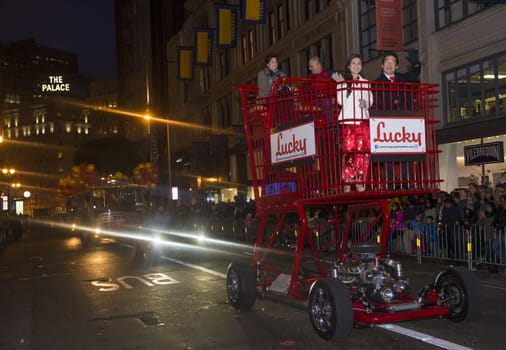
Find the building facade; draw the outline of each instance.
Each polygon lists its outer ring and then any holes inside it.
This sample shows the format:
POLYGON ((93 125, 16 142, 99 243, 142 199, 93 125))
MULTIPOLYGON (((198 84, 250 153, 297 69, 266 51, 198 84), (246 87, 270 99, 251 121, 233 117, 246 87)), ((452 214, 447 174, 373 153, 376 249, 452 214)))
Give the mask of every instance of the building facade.
POLYGON ((22 211, 31 215, 43 215, 54 214, 60 207, 62 211, 65 203, 55 195, 60 180, 71 171, 73 165, 73 155, 80 145, 92 139, 121 132, 120 120, 112 118, 101 109, 106 105, 110 108, 117 106, 115 82, 104 82, 94 81, 90 88, 90 80, 79 75, 77 57, 74 53, 42 46, 32 39, 17 42, 2 43, 0 47, 0 92, 1 100, 0 131, 3 141, 0 145, 0 169, 15 169, 14 174, 1 174, 2 209, 22 211), (23 193, 30 191, 30 196, 25 198, 23 193), (20 184, 13 190, 12 184, 20 184), (23 208, 15 207, 19 203, 23 208))
POLYGON ((168 105, 169 87, 167 83, 169 62, 165 53, 165 43, 181 28, 185 14, 183 1, 169 0, 115 0, 117 73, 118 91, 118 108, 139 116, 129 120, 124 131, 127 138, 134 140, 147 139, 146 146, 146 160, 158 165, 160 169, 160 196, 164 197, 168 196, 167 184, 168 180, 167 139, 167 125, 164 121, 168 116, 168 105), (149 116, 148 120, 142 116, 149 116))
MULTIPOLYGON (((213 44, 211 64, 201 65, 193 64, 192 79, 178 79, 179 64, 169 65, 169 116, 182 122, 205 127, 171 129, 171 144, 172 158, 181 161, 174 164, 179 185, 192 190, 201 189, 208 191, 217 188, 220 194, 216 199, 228 200, 249 182, 249 173, 244 138, 241 134, 242 118, 239 95, 234 85, 242 83, 254 83, 258 71, 263 68, 264 59, 268 54, 277 53, 281 61, 281 67, 289 76, 304 77, 308 75, 308 58, 313 55, 319 55, 327 67, 342 71, 349 54, 359 52, 364 59, 363 75, 372 80, 380 75, 381 53, 376 48, 376 9, 374 1, 362 0, 346 1, 334 0, 266 1, 265 22, 261 24, 246 23, 238 17, 235 47, 219 47, 213 44)), ((404 47, 419 49, 422 66, 421 82, 439 83, 441 91, 436 102, 436 114, 441 121, 439 127, 440 167, 443 190, 449 191, 490 173, 491 184, 501 181, 504 164, 500 163, 481 166, 464 166, 462 146, 503 139, 506 133, 505 102, 506 67, 504 58, 506 45, 506 28, 503 23, 506 12, 506 5, 483 1, 459 0, 452 1, 434 0, 428 1, 402 0, 404 47)), ((188 16, 181 31, 167 43, 167 61, 178 62, 178 47, 195 47, 195 28, 218 29, 216 10, 218 3, 195 0, 185 1, 188 16)), ((237 7, 240 14, 246 2, 237 0, 220 2, 237 7)), ((399 51, 400 72, 409 68, 404 53, 399 51)))

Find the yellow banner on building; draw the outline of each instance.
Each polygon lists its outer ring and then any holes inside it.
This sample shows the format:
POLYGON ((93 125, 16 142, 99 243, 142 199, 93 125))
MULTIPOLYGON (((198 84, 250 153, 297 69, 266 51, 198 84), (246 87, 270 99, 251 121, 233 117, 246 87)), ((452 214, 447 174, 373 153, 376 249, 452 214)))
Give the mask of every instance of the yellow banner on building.
POLYGON ((193 57, 194 47, 177 47, 178 53, 178 80, 193 80, 193 57))
POLYGON ((216 43, 218 47, 235 48, 237 41, 237 29, 238 11, 238 7, 233 5, 219 4, 215 5, 216 13, 217 39, 217 43, 216 43))
POLYGON ((243 11, 242 15, 244 23, 257 24, 264 24, 266 19, 265 13, 266 7, 266 0, 242 0, 242 7, 243 11))
POLYGON ((195 35, 196 57, 196 64, 212 64, 212 47, 213 31, 208 29, 195 29, 195 35))

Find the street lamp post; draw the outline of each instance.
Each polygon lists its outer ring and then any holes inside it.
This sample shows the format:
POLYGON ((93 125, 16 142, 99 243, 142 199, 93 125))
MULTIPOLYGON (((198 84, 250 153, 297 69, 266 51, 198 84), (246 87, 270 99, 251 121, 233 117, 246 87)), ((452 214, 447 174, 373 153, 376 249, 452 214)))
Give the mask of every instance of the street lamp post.
POLYGON ((169 120, 168 119, 166 124, 167 142, 167 147, 168 173, 168 179, 169 199, 169 206, 173 205, 172 204, 173 193, 172 192, 172 174, 171 157, 170 130, 169 120))

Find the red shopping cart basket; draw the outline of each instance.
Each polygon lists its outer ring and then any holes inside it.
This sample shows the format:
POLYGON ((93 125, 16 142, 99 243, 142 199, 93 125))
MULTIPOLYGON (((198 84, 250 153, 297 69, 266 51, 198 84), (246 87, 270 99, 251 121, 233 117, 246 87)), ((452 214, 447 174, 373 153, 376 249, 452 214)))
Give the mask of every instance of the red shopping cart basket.
MULTIPOLYGON (((227 289, 231 303, 238 308, 252 307, 257 294, 269 292, 290 296, 300 300, 310 299, 310 304, 315 306, 310 289, 318 281, 336 278, 340 273, 339 266, 360 255, 372 264, 371 255, 381 259, 385 258, 390 225, 389 202, 393 197, 425 194, 439 191, 438 151, 436 141, 434 106, 436 85, 428 84, 400 83, 392 84, 361 81, 348 81, 337 83, 331 80, 319 80, 300 78, 281 78, 274 83, 270 97, 258 98, 256 85, 239 85, 253 186, 259 223, 253 260, 248 267, 232 262, 227 273, 227 289), (358 230, 354 224, 363 212, 374 213, 371 219, 358 230)), ((358 296, 357 291, 369 290, 345 278, 341 281, 348 286, 353 307, 346 308, 345 313, 352 313, 356 323, 367 324, 404 319, 439 316, 448 312, 447 307, 419 313, 385 318, 379 314, 371 317, 372 310, 363 307, 364 296, 358 296)), ((412 298, 402 293, 396 296, 397 309, 413 310, 412 298)), ((334 336, 335 329, 320 331, 316 305, 311 318, 314 328, 324 337, 334 336)), ((383 301, 381 305, 382 311, 390 305, 391 301, 383 301)), ((330 287, 335 294, 342 287, 330 287)))

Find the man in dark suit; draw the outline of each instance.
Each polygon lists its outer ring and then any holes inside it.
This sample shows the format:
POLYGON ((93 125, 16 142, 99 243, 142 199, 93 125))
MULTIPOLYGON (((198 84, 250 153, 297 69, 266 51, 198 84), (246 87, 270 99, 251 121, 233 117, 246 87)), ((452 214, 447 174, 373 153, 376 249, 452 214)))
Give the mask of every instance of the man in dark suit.
MULTIPOLYGON (((413 83, 417 82, 421 72, 421 68, 417 49, 407 49, 408 54, 407 59, 411 64, 411 69, 405 73, 401 73, 397 72, 399 67, 399 58, 395 52, 387 52, 383 55, 381 67, 382 71, 379 77, 374 81, 379 83, 373 85, 374 93, 374 102, 375 104, 371 110, 371 115, 384 113, 385 111, 392 112, 405 112, 417 109, 416 95, 412 93, 413 89, 408 83, 413 83)), ((387 185, 389 189, 404 189, 408 188, 407 180, 409 176, 408 171, 413 163, 410 161, 402 161, 394 166, 394 161, 389 161, 385 163, 386 181, 398 180, 394 174, 394 168, 400 167, 400 176, 401 184, 398 183, 394 186, 391 184, 387 185)))
POLYGON ((421 66, 419 61, 417 49, 408 49, 408 54, 407 59, 411 64, 411 68, 408 72, 404 73, 397 72, 399 65, 399 58, 395 52, 388 52, 383 55, 381 68, 382 72, 375 81, 383 84, 376 84, 375 109, 391 111, 393 110, 402 111, 407 111, 412 109, 414 105, 411 94, 403 83, 416 83, 421 72, 421 66), (401 84, 396 86, 396 82, 401 84))

